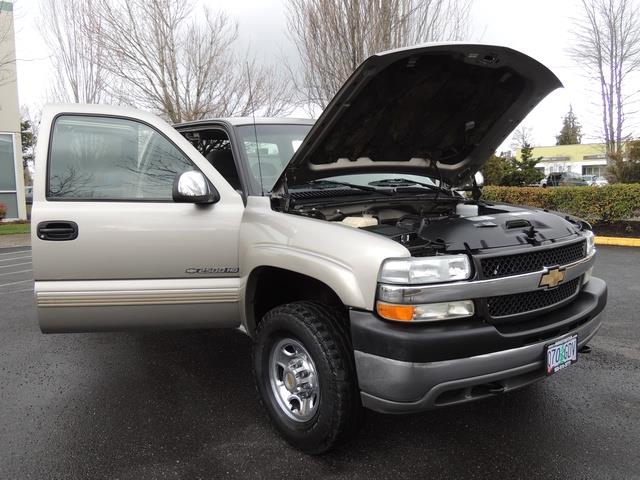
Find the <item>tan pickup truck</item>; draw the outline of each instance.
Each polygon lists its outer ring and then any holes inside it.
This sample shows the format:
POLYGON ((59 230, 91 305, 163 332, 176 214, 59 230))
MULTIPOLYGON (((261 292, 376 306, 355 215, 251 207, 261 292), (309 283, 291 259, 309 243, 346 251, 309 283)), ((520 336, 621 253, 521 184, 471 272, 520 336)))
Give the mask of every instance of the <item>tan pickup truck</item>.
POLYGON ((595 257, 594 237, 587 222, 558 213, 482 201, 475 175, 496 148, 537 103, 561 84, 554 74, 538 62, 509 48, 481 45, 439 44, 397 50, 370 57, 356 70, 317 121, 281 119, 213 119, 171 126, 150 113, 110 106, 57 104, 44 109, 37 152, 32 218, 35 297, 42 332, 80 332, 134 329, 239 328, 253 339, 253 368, 262 403, 280 433, 293 445, 309 453, 322 453, 354 434, 362 418, 363 407, 386 413, 416 412, 481 399, 522 387, 571 365, 597 331, 606 301, 606 284, 591 275, 595 257))

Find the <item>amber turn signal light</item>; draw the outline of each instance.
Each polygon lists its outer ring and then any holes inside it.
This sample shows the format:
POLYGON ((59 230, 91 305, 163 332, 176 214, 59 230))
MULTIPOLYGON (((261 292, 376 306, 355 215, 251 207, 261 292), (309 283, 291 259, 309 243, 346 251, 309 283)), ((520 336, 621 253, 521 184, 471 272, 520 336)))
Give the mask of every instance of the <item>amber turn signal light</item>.
POLYGON ((389 320, 402 321, 409 322, 413 320, 414 313, 415 307, 410 305, 404 305, 390 304, 378 301, 377 304, 377 313, 382 317, 389 320))

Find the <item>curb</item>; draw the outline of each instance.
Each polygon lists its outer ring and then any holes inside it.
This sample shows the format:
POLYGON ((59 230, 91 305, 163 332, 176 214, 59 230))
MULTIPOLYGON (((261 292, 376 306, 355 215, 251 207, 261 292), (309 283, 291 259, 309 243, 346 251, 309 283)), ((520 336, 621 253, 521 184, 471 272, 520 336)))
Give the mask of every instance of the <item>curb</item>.
POLYGON ((6 234, 0 235, 0 248, 26 247, 29 247, 31 244, 31 233, 23 233, 21 234, 6 234))
POLYGON ((631 247, 640 247, 640 238, 616 237, 610 237, 600 236, 596 235, 595 239, 595 243, 598 245, 622 246, 631 247))

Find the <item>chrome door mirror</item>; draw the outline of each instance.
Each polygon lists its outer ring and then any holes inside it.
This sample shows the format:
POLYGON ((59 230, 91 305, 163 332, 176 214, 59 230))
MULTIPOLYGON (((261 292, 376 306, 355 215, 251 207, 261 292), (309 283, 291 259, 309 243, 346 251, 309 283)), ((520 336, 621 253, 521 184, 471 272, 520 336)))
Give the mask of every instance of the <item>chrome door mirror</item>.
POLYGON ((477 172, 476 172, 474 176, 475 182, 478 187, 482 187, 484 184, 484 178, 483 174, 479 171, 477 172))
POLYGON ((175 202, 185 203, 206 204, 216 203, 220 198, 218 191, 212 186, 201 172, 197 171, 188 171, 176 175, 173 185, 173 190, 172 195, 175 202))

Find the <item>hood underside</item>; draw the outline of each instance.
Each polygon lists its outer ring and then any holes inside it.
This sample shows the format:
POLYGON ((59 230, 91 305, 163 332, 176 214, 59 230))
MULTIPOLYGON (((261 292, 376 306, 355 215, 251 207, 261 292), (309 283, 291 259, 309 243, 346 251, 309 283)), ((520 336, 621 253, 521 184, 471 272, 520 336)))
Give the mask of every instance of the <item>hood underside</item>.
POLYGON ((439 178, 453 187, 465 183, 487 160, 504 139, 545 96, 562 84, 552 72, 534 59, 506 47, 463 44, 433 44, 391 51, 370 57, 355 71, 324 111, 295 154, 275 186, 276 191, 285 176, 289 185, 302 184, 312 180, 344 174, 386 172, 415 174, 439 178))

